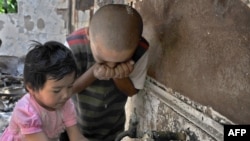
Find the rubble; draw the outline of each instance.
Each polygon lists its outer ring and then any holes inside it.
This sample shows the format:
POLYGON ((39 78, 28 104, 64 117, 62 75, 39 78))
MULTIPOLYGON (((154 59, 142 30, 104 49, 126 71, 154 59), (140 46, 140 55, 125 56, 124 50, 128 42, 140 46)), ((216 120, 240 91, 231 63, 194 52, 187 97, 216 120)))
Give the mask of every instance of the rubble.
POLYGON ((26 92, 23 85, 23 76, 22 78, 23 62, 25 60, 14 56, 0 56, 1 60, 0 61, 0 135, 2 134, 4 130, 8 125, 11 118, 12 113, 13 109, 14 108, 16 103, 26 92), (5 61, 7 58, 8 62, 5 61))

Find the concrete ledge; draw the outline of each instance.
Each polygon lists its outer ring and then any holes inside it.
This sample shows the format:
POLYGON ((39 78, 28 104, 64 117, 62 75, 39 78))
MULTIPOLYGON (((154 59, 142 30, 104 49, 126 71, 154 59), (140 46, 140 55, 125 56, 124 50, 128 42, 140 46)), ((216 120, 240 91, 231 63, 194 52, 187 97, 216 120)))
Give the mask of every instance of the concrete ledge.
POLYGON ((166 104, 169 107, 174 111, 184 118, 189 121, 193 124, 198 128, 216 140, 220 140, 219 141, 223 140, 223 134, 224 130, 223 125, 224 123, 233 124, 231 121, 221 115, 210 107, 207 107, 199 104, 179 94, 168 88, 167 88, 152 78, 151 77, 147 77, 145 85, 145 91, 149 94, 159 98, 159 100, 166 104))

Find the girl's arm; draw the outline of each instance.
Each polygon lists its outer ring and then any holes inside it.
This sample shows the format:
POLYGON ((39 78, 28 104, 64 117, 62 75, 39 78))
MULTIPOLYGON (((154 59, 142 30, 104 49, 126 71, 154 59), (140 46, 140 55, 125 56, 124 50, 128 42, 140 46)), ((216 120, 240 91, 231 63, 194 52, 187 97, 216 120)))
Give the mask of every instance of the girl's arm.
POLYGON ((88 139, 83 136, 80 131, 78 127, 76 126, 78 125, 72 125, 74 126, 67 127, 66 130, 70 141, 88 141, 88 139))
POLYGON ((44 132, 37 132, 39 133, 27 134, 25 136, 25 140, 28 141, 49 141, 49 139, 47 137, 44 132))

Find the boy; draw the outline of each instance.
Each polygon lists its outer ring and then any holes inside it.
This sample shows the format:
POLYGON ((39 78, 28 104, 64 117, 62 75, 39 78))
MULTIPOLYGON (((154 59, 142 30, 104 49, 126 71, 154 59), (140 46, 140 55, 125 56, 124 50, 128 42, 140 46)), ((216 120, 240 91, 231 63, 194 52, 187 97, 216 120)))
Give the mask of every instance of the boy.
POLYGON ((141 36, 143 28, 143 24, 142 19, 138 12, 130 6, 117 4, 111 4, 102 7, 95 13, 90 22, 89 28, 83 28, 76 31, 67 37, 66 46, 69 46, 76 58, 78 69, 81 75, 75 82, 73 86, 73 89, 76 94, 74 101, 75 101, 78 117, 78 122, 83 134, 91 141, 113 141, 117 135, 124 130, 125 116, 124 108, 128 96, 134 96, 139 90, 143 88, 147 70, 148 44, 146 40, 141 36))

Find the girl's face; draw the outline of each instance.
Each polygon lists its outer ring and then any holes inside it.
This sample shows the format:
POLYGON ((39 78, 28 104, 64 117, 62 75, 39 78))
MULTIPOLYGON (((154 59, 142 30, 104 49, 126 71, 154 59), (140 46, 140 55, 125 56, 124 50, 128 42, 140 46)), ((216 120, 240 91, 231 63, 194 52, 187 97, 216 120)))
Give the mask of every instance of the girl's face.
POLYGON ((72 91, 73 85, 75 78, 75 73, 72 73, 65 76, 60 80, 57 81, 53 79, 47 78, 47 80, 45 83, 43 88, 38 91, 30 90, 28 87, 28 89, 30 93, 41 106, 48 110, 55 110, 62 107, 65 103, 72 95, 72 91))

